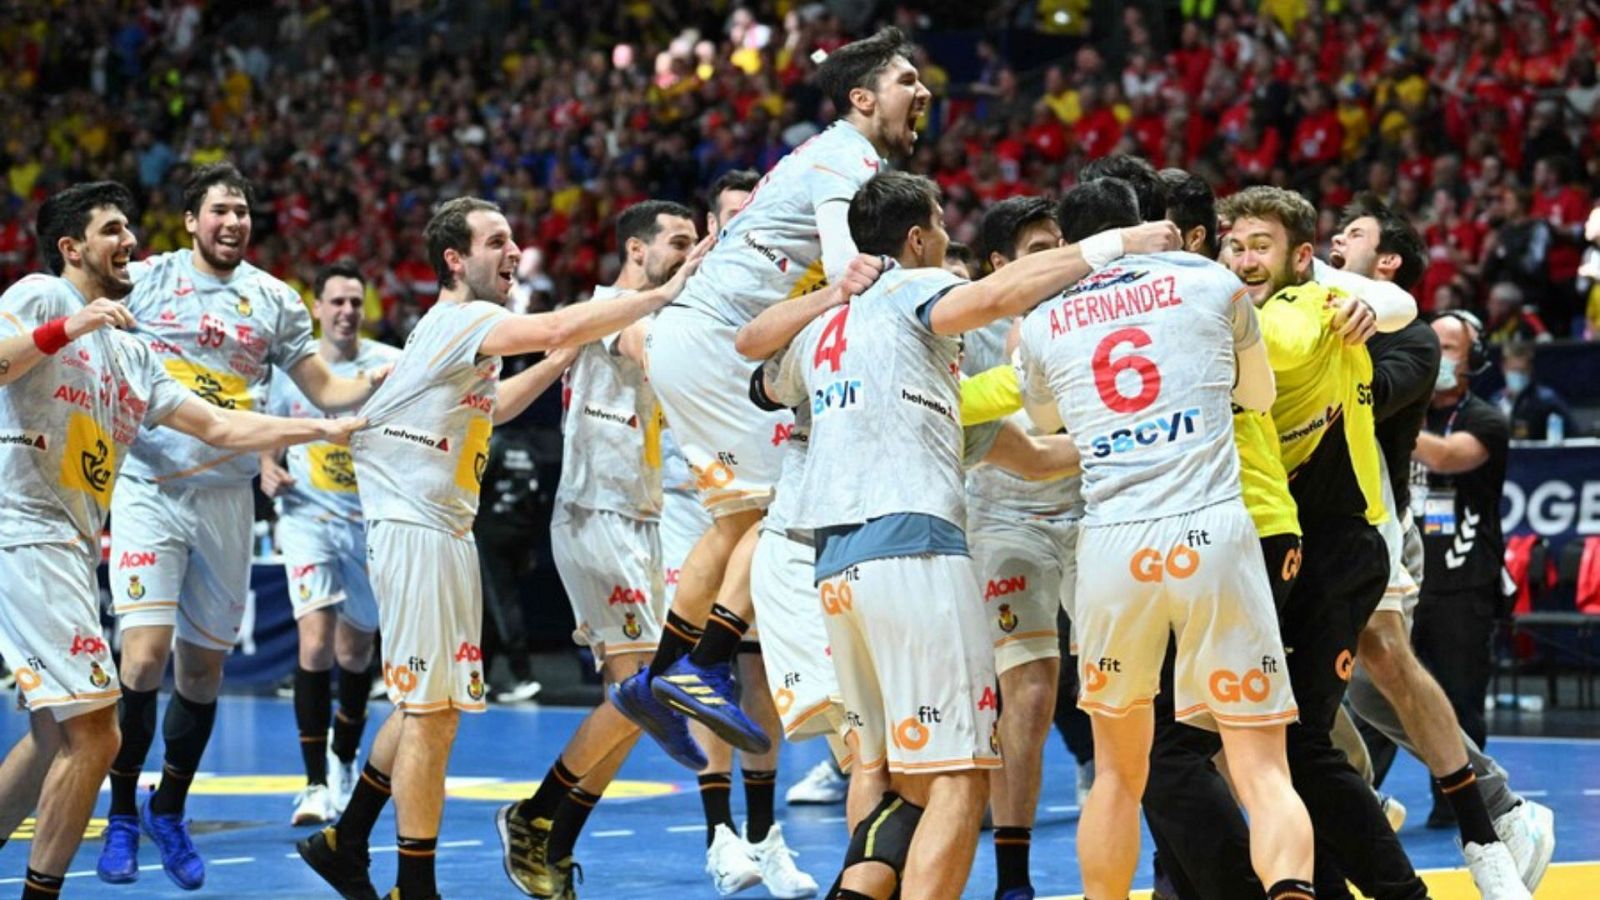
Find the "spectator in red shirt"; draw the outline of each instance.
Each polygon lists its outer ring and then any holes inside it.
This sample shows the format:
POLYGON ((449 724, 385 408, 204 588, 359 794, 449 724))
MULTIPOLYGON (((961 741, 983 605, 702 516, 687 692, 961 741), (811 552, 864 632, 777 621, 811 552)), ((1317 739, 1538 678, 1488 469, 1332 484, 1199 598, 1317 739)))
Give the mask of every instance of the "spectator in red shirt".
POLYGON ((1110 153, 1121 138, 1122 126, 1111 107, 1105 101, 1105 86, 1097 82, 1088 82, 1080 90, 1080 103, 1083 113, 1073 130, 1076 142, 1087 159, 1097 159, 1110 153))
POLYGON ((1294 130, 1289 149, 1290 161, 1295 167, 1312 172, 1313 176, 1320 173, 1321 169, 1337 160, 1340 154, 1343 131, 1332 105, 1332 97, 1327 87, 1321 84, 1312 84, 1302 90, 1299 97, 1303 113, 1294 130))

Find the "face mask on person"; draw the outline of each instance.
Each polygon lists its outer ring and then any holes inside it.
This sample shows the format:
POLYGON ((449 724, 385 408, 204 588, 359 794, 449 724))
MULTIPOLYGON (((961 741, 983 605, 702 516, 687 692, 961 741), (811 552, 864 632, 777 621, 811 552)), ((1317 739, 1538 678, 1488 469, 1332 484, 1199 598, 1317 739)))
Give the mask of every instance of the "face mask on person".
POLYGON ((1508 392, 1515 395, 1519 395, 1525 391, 1528 387, 1530 382, 1530 377, 1527 372, 1517 371, 1509 371, 1505 373, 1505 381, 1508 392))
POLYGON ((1458 386, 1457 361, 1451 358, 1446 357, 1441 359, 1435 386, 1435 392, 1446 392, 1454 389, 1458 386))

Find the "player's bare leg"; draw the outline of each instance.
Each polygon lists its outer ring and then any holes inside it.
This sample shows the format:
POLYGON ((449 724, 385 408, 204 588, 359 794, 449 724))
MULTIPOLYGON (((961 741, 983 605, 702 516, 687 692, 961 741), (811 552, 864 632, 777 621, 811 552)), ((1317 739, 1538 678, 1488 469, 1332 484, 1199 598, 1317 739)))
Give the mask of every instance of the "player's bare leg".
POLYGON ((24 820, 35 810, 44 781, 61 746, 61 735, 52 716, 46 719, 30 716, 30 728, 11 749, 0 766, 0 838, 5 838, 14 833, 24 820))
POLYGON ((1078 854, 1086 898, 1119 898, 1128 896, 1140 851, 1140 801, 1146 784, 1154 721, 1152 708, 1147 704, 1134 707, 1122 717, 1092 713, 1096 770, 1094 783, 1082 810, 1077 835, 1078 854))
POLYGON ((901 894, 906 897, 933 898, 958 898, 967 882, 977 845, 982 813, 988 798, 987 771, 974 769, 923 776, 890 776, 891 786, 910 802, 923 807, 923 813, 911 842, 901 883, 901 894))
POLYGON ((36 833, 29 854, 29 868, 52 877, 64 875, 80 844, 99 794, 99 790, 118 748, 119 738, 115 706, 107 706, 57 723, 48 709, 30 714, 30 729, 38 747, 54 745, 58 748, 44 778, 39 799, 36 833))
POLYGON ((1031 661, 1012 667, 999 675, 1003 705, 998 725, 1005 766, 989 771, 997 863, 1004 861, 1003 852, 1011 852, 1002 841, 1015 840, 1022 845, 1019 867, 1025 875, 1027 868, 1027 836, 1012 837, 1001 829, 1031 829, 1034 825, 1041 781, 1043 748, 1053 721, 1061 659, 1053 657, 1031 661))
POLYGON ((1233 727, 1224 725, 1218 730, 1234 776, 1233 786, 1249 820, 1252 864, 1263 885, 1270 886, 1289 880, 1312 883, 1314 838, 1308 814, 1292 784, 1285 749, 1285 726, 1233 727))

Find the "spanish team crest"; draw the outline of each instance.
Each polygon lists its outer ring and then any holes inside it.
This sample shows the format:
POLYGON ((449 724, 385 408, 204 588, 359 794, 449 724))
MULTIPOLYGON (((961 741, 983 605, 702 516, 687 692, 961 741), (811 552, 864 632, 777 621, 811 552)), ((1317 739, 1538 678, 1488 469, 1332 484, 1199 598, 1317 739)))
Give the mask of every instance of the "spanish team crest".
POLYGON ((236 304, 236 310, 239 315, 247 318, 251 316, 253 311, 252 303, 244 296, 238 296, 236 304))
POLYGON ((102 689, 106 688, 110 682, 110 677, 103 669, 98 662, 91 661, 89 678, 90 682, 94 687, 102 689))
POLYGON ((1018 619, 1009 604, 1000 604, 998 608, 998 624, 1002 631, 1009 634, 1017 627, 1018 619))
POLYGON ((474 671, 470 673, 467 690, 469 697, 475 701, 482 700, 485 694, 485 686, 482 680, 480 672, 474 671))
POLYGON ((998 755, 1001 753, 1001 744, 998 729, 998 719, 991 726, 991 732, 989 738, 989 744, 992 752, 998 755))
POLYGON ((308 584, 301 582, 298 587, 298 595, 302 601, 309 601, 311 592, 308 584))
POLYGON ((624 634, 631 639, 638 639, 642 633, 642 629, 636 618, 636 614, 632 612, 624 613, 625 619, 622 629, 624 634))
POLYGON ((129 577, 129 582, 126 591, 127 596, 131 599, 136 600, 142 599, 147 591, 137 575, 133 575, 129 577))

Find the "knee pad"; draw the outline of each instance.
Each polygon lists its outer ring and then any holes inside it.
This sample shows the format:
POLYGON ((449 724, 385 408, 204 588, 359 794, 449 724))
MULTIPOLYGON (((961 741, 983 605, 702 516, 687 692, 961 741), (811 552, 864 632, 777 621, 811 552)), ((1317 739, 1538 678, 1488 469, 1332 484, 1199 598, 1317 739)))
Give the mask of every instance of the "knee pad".
POLYGON ((911 841, 924 809, 908 802, 895 792, 885 792, 879 805, 860 822, 854 832, 846 855, 844 868, 863 862, 879 862, 892 868, 898 877, 903 872, 911 841))

